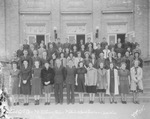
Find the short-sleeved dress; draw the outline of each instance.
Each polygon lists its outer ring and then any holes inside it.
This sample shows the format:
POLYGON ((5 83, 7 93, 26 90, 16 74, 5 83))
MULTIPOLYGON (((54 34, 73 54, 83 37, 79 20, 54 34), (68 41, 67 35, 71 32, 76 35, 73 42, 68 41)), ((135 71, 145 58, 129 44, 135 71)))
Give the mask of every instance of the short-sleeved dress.
POLYGON ((31 94, 34 95, 41 95, 41 91, 42 89, 41 84, 42 86, 41 79, 41 68, 35 68, 33 69, 33 73, 32 82, 31 80, 32 87, 31 94))
POLYGON ((128 76, 130 76, 130 72, 127 70, 122 70, 122 69, 118 71, 119 78, 120 84, 120 93, 123 94, 129 94, 130 89, 129 88, 129 83, 128 76))
POLYGON ((11 80, 12 84, 12 95, 16 95, 20 93, 19 82, 20 84, 20 77, 19 79, 20 70, 17 69, 16 71, 12 70, 10 73, 11 77, 12 82, 11 80))
POLYGON ((86 68, 82 67, 83 68, 78 68, 76 72, 77 76, 78 74, 77 81, 78 85, 77 86, 77 92, 85 92, 86 91, 85 82, 85 75, 87 72, 86 68))

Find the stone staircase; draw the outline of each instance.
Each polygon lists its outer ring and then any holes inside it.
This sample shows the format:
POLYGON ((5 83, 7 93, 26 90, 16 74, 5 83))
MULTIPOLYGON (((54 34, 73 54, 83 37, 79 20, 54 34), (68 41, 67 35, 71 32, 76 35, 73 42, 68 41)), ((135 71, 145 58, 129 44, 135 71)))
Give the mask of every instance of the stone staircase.
MULTIPOLYGON (((144 102, 145 103, 150 102, 150 66, 144 66, 143 71, 143 76, 144 74, 143 78, 144 92, 145 93, 140 94, 139 98, 140 100, 140 102, 144 102)), ((9 78, 9 71, 10 67, 6 67, 4 70, 4 78, 5 86, 8 90, 9 88, 8 80, 9 78)), ((132 102, 133 100, 132 94, 131 92, 128 96, 127 100, 129 101, 127 102, 132 102)), ((86 104, 87 103, 89 102, 89 98, 87 93, 85 93, 84 95, 85 97, 84 99, 86 104)), ((78 104, 79 100, 79 97, 77 93, 75 91, 75 100, 78 104)), ((64 94, 63 92, 64 98, 64 104, 66 101, 66 90, 64 87, 64 94)), ((54 93, 52 93, 51 98, 51 102, 54 103, 55 101, 54 97, 54 93)), ((99 102, 98 94, 96 94, 95 98, 95 102, 99 102)), ((34 99, 32 95, 29 98, 31 103, 35 102, 34 101, 34 99)), ((106 95, 105 101, 107 102, 105 103, 109 103, 109 96, 106 95)), ((45 100, 44 99, 44 95, 42 95, 41 98, 40 102, 41 101, 43 104, 45 100)), ((120 96, 116 96, 116 97, 119 103, 121 101, 121 97, 120 96)), ((23 102, 23 97, 24 96, 20 95, 20 102, 23 102)))

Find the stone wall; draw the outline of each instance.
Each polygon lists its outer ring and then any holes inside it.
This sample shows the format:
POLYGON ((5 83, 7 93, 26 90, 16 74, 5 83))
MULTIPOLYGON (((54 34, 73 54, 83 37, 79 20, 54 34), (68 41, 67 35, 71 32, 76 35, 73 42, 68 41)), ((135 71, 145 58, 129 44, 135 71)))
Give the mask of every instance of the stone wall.
POLYGON ((93 33, 94 41, 95 37, 96 28, 99 28, 99 39, 96 41, 101 41, 103 37, 108 37, 108 31, 107 27, 108 23, 115 23, 113 22, 126 23, 127 25, 127 32, 135 31, 136 38, 135 40, 140 43, 142 51, 143 57, 147 57, 150 53, 150 44, 149 37, 150 33, 149 26, 150 13, 149 4, 149 0, 35 0, 6 0, 4 5, 4 0, 0 0, 1 4, 0 5, 0 17, 1 15, 0 24, 0 41, 2 41, 0 45, 1 50, 0 51, 0 55, 1 57, 5 55, 10 58, 12 54, 19 46, 19 44, 23 42, 28 36, 26 32, 26 27, 28 23, 40 23, 45 24, 46 29, 46 33, 50 34, 51 37, 54 41, 54 28, 57 28, 57 33, 60 38, 64 43, 67 36, 67 24, 73 24, 75 25, 80 24, 85 25, 87 31, 83 34, 93 33), (115 11, 128 11, 124 13, 122 12, 112 12, 115 11), (103 11, 109 11, 113 13, 104 13, 103 11))

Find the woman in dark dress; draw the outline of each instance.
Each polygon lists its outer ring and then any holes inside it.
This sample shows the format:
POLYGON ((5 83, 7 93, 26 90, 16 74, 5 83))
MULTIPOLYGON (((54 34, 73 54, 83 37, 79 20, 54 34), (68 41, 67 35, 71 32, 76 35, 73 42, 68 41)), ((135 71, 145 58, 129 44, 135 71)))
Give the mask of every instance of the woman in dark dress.
POLYGON ((108 55, 108 57, 105 61, 105 68, 108 69, 110 68, 110 63, 113 63, 115 68, 116 66, 116 58, 115 60, 112 56, 112 55, 111 51, 108 55))
POLYGON ((19 105, 19 101, 20 87, 20 70, 17 69, 17 62, 13 62, 12 65, 12 70, 10 72, 11 81, 12 83, 11 82, 12 86, 12 92, 13 98, 14 106, 17 105, 19 105))
POLYGON ((31 69, 29 65, 27 60, 24 60, 23 63, 23 68, 22 66, 20 74, 21 76, 21 94, 25 95, 24 96, 24 105, 28 105, 29 103, 29 99, 28 101, 29 96, 31 93, 31 80, 32 74, 31 69))
POLYGON ((42 83, 44 87, 45 97, 45 105, 50 105, 50 100, 52 91, 53 91, 54 77, 55 73, 54 75, 54 70, 51 68, 49 63, 47 62, 45 62, 44 67, 41 71, 41 75, 42 83))
POLYGON ((35 105, 39 105, 39 103, 41 92, 41 88, 42 90, 41 85, 41 72, 40 63, 38 60, 34 62, 34 67, 32 73, 32 78, 31 82, 32 86, 31 94, 34 95, 35 105))
POLYGON ((126 69, 126 63, 124 62, 121 63, 121 68, 118 72, 120 85, 120 92, 122 100, 123 105, 124 104, 128 103, 126 102, 127 100, 127 94, 129 94, 130 88, 129 90, 130 82, 130 74, 129 70, 126 69))
POLYGON ((54 78, 54 88, 55 100, 55 104, 59 104, 57 103, 63 104, 63 85, 65 78, 65 66, 64 68, 61 64, 61 61, 58 59, 56 59, 56 66, 54 68, 55 77, 54 78))
POLYGON ((77 68, 76 74, 76 78, 77 92, 79 92, 79 96, 80 102, 78 103, 83 104, 84 100, 83 97, 84 99, 84 92, 86 92, 85 83, 85 79, 87 71, 85 67, 84 66, 83 62, 79 62, 79 68, 77 68))

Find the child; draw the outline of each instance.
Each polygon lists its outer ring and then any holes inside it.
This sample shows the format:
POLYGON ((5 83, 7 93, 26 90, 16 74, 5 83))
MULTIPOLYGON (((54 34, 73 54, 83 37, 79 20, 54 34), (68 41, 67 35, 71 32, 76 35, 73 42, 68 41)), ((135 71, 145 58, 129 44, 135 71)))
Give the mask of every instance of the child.
POLYGON ((20 86, 20 70, 17 69, 17 62, 13 62, 12 65, 12 69, 10 73, 10 77, 12 86, 12 92, 14 104, 14 106, 19 105, 19 100, 20 86))
POLYGON ((34 95, 35 105, 39 105, 39 103, 41 92, 41 73, 40 62, 39 61, 35 61, 34 63, 34 67, 36 68, 33 68, 32 77, 32 87, 31 94, 34 95))
POLYGON ((47 62, 45 62, 45 66, 41 71, 42 84, 44 85, 45 99, 45 105, 50 105, 50 100, 52 90, 53 91, 54 77, 55 73, 54 75, 54 70, 51 68, 49 63, 47 62))
POLYGON ((101 104, 104 104, 105 102, 105 96, 104 98, 108 84, 107 86, 107 71, 108 70, 104 69, 104 63, 102 62, 100 62, 99 66, 100 64, 100 67, 97 72, 97 92, 99 92, 99 100, 101 104))
POLYGON ((110 66, 110 67, 107 71, 107 77, 108 87, 106 93, 106 94, 110 95, 110 102, 111 104, 114 103, 116 104, 117 102, 115 98, 116 97, 114 96, 119 94, 119 89, 118 88, 119 84, 118 73, 117 69, 114 68, 114 65, 111 61, 110 66))
POLYGON ((75 81, 76 69, 74 66, 74 62, 73 64, 72 60, 69 60, 69 61, 66 68, 66 77, 67 91, 67 104, 71 103, 74 104, 75 103, 74 94, 75 81), (70 98, 70 91, 71 93, 71 101, 70 98))
POLYGON ((134 65, 131 69, 131 90, 133 93, 133 103, 135 104, 139 104, 138 98, 139 92, 143 92, 143 84, 142 80, 143 76, 143 71, 141 67, 139 66, 139 62, 140 61, 136 60, 134 61, 134 65))
POLYGON ((121 63, 121 68, 118 72, 120 85, 120 91, 122 100, 122 104, 126 104, 127 102, 127 94, 129 94, 130 79, 130 74, 129 70, 126 69, 126 63, 124 62, 121 63))
POLYGON ((85 90, 86 92, 85 83, 85 79, 87 71, 85 67, 84 66, 83 62, 79 62, 79 67, 77 69, 76 74, 76 78, 77 92, 79 92, 79 99, 80 99, 79 103, 82 104, 84 103, 84 99, 83 101, 84 95, 85 90))
POLYGON ((95 96, 96 90, 97 76, 97 71, 93 66, 92 61, 91 63, 90 61, 89 66, 87 69, 87 79, 86 77, 85 83, 87 87, 87 93, 89 93, 90 100, 89 103, 92 104, 94 103, 95 96))

